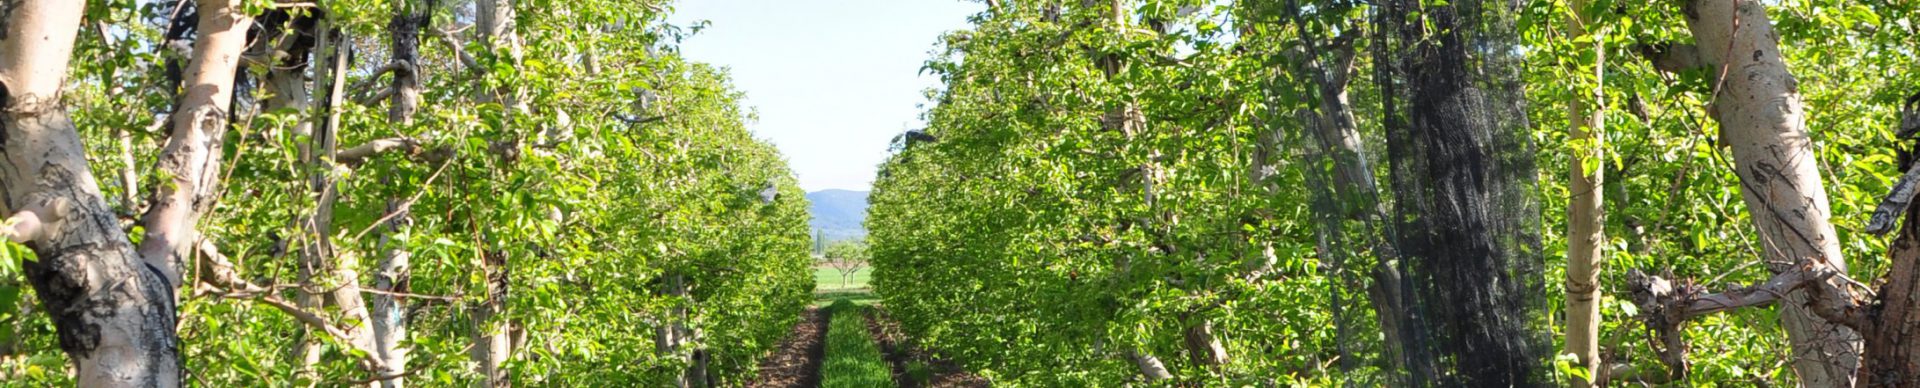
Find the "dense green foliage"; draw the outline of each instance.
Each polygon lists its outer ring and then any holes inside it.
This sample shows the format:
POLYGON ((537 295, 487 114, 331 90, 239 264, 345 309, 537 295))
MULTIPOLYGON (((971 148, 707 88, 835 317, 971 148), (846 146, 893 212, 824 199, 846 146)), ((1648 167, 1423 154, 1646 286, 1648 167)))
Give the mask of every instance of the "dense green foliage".
MULTIPOLYGON (((1768 279, 1759 236, 1711 104, 1728 69, 1656 70, 1645 56, 1693 39, 1681 1, 1594 0, 1575 11, 1570 0, 1234 1, 1184 0, 994 0, 963 29, 944 36, 923 70, 940 78, 924 129, 899 136, 871 194, 870 246, 843 244, 822 250, 828 258, 872 263, 872 286, 912 343, 1008 386, 1395 386, 1404 374, 1382 284, 1401 244, 1385 224, 1408 225, 1404 173, 1391 153, 1409 140, 1393 120, 1407 117, 1401 55, 1433 48, 1431 21, 1467 12, 1504 12, 1467 29, 1498 31, 1471 59, 1513 65, 1498 92, 1518 91, 1527 127, 1501 154, 1537 168, 1537 177, 1508 177, 1538 218, 1493 220, 1528 235, 1526 258, 1544 265, 1495 297, 1544 316, 1506 317, 1507 328, 1452 327, 1456 330, 1524 330, 1529 342, 1560 329, 1566 271, 1569 154, 1600 152, 1604 205, 1600 356, 1617 383, 1717 386, 1794 385, 1793 352, 1774 305, 1697 318, 1685 327, 1692 373, 1671 383, 1635 306, 1622 297, 1628 268, 1667 272, 1717 290, 1768 279), (1319 132, 1335 95, 1351 113, 1354 155, 1342 154, 1319 132), (1607 113, 1596 141, 1568 140, 1574 100, 1607 113), (1330 193, 1362 179, 1381 183, 1364 202, 1330 193), (1583 36, 1567 31, 1586 14, 1583 36)), ((482 339, 504 338, 506 383, 538 386, 741 386, 794 323, 820 277, 865 284, 810 260, 809 204, 779 152, 745 130, 752 117, 724 69, 682 58, 677 45, 701 27, 669 25, 666 0, 344 0, 309 2, 238 0, 253 24, 220 154, 218 197, 205 212, 177 301, 179 349, 188 384, 203 386, 350 386, 396 377, 415 387, 470 386, 487 379, 482 339), (341 329, 371 326, 330 292, 351 289, 404 302, 402 347, 412 354, 397 376, 380 375, 341 329), (394 44, 408 7, 426 7, 418 27, 420 110, 398 119, 394 44), (287 50, 293 19, 320 23, 306 34, 348 45, 343 95, 329 95, 328 52, 287 50), (310 154, 331 114, 339 148, 401 138, 409 146, 350 163, 310 154), (518 10, 505 27, 518 41, 489 41, 479 30, 481 3, 518 10), (312 85, 311 109, 275 106, 291 68, 295 84, 312 85), (209 279, 215 269, 229 269, 264 292, 209 279), (404 271, 382 268, 396 257, 411 258, 404 271), (321 348, 310 362, 297 349, 321 348)), ((1888 239, 1860 232, 1906 158, 1893 129, 1902 99, 1920 92, 1920 3, 1904 1, 1746 0, 1768 11, 1806 117, 1850 277, 1869 284, 1889 270, 1888 239)), ((194 1, 90 0, 62 99, 86 144, 91 170, 129 233, 154 193, 175 181, 155 168, 182 92, 180 71, 196 42, 194 1)), ((21 275, 34 253, 9 242, 0 247, 0 386, 74 385, 44 303, 21 275)), ((868 387, 892 384, 860 306, 838 299, 831 308, 824 386, 868 387)), ((1558 384, 1589 378, 1564 353, 1525 373, 1558 384)), ((855 237, 856 192, 840 192, 827 236, 855 237)), ((1444 357, 1482 350, 1415 338, 1444 357)))
POLYGON ((862 241, 854 240, 848 241, 839 241, 831 243, 826 249, 824 254, 825 258, 833 260, 841 260, 864 261, 869 259, 868 248, 867 244, 862 241))
POLYGON ((831 318, 827 334, 825 359, 821 368, 821 387, 836 388, 853 388, 886 387, 893 385, 891 372, 867 327, 866 308, 845 300, 839 300, 829 306, 831 318))
MULTIPOLYGON (((341 148, 399 135, 420 142, 419 151, 394 153, 334 170, 340 195, 332 221, 337 264, 357 270, 362 288, 373 284, 375 258, 394 248, 412 254, 408 319, 408 383, 414 386, 466 386, 476 379, 470 337, 485 327, 508 327, 518 341, 506 366, 514 381, 535 386, 662 385, 689 367, 699 352, 716 384, 741 384, 797 319, 813 289, 805 199, 777 150, 746 132, 749 115, 723 69, 682 59, 674 46, 689 31, 663 22, 666 5, 655 1, 513 1, 526 55, 518 60, 474 40, 472 1, 437 2, 421 39, 423 103, 411 125, 389 125, 384 102, 344 104, 339 133, 341 148), (480 322, 469 308, 488 297, 482 260, 503 257, 507 283, 505 315, 480 322), (479 89, 506 87, 521 92, 528 112, 473 98, 479 89), (659 348, 657 328, 681 324, 692 334, 678 349, 659 348), (383 223, 396 201, 409 201, 405 227, 389 230, 383 223), (478 69, 463 65, 454 47, 474 56, 478 69)), ((91 151, 108 199, 127 189, 108 176, 130 168, 142 175, 141 194, 159 182, 149 167, 165 133, 142 130, 170 108, 176 91, 166 86, 166 64, 182 60, 179 53, 158 49, 175 2, 91 1, 65 98, 91 151), (133 148, 122 150, 113 137, 115 129, 133 132, 133 148), (119 152, 134 153, 135 166, 118 164, 119 152)), ((302 279, 290 249, 307 243, 293 221, 316 207, 297 148, 308 141, 288 128, 321 112, 267 111, 260 104, 271 91, 259 86, 242 89, 224 156, 230 165, 224 196, 200 228, 246 279, 276 286, 289 301, 302 279)), ((305 385, 293 347, 303 340, 324 341, 328 349, 313 378, 321 386, 346 385, 372 376, 357 363, 360 351, 315 330, 252 297, 227 297, 203 284, 182 291, 179 335, 190 383, 203 386, 305 385)), ((12 254, 0 271, 0 379, 23 385, 65 385, 65 359, 53 342, 52 328, 17 271, 24 250, 10 244, 12 254)), ((376 70, 388 60, 388 21, 401 1, 321 1, 318 9, 292 8, 294 14, 322 15, 348 36, 356 54, 347 82, 378 87, 347 93, 364 98, 389 84, 376 70)), ((244 69, 254 84, 267 75, 264 65, 244 69)), ((254 14, 274 13, 266 2, 248 2, 254 14)), ((330 305, 320 315, 338 320, 343 315, 330 305)), ((283 28, 260 19, 258 29, 283 28)))
MULTIPOLYGON (((926 68, 942 77, 923 137, 903 136, 876 183, 869 222, 876 291, 914 339, 1003 383, 1036 386, 1117 384, 1142 378, 1128 352, 1157 355, 1178 380, 1206 385, 1384 383, 1393 366, 1368 300, 1374 253, 1362 239, 1341 246, 1345 259, 1317 254, 1316 217, 1309 193, 1330 185, 1337 160, 1317 153, 1298 112, 1317 103, 1303 57, 1324 60, 1338 39, 1356 39, 1358 52, 1349 97, 1372 172, 1388 185, 1372 25, 1375 2, 1234 2, 1127 0, 1118 21, 1107 3, 1007 1, 974 17, 972 29, 950 33, 926 68), (1210 368, 1191 356, 1185 330, 1210 322, 1232 361, 1210 368), (1344 345, 1361 361, 1349 371, 1335 366, 1344 345)), ((1593 36, 1568 36, 1560 26, 1573 20, 1566 1, 1520 1, 1514 27, 1524 62, 1519 69, 1537 155, 1541 242, 1548 317, 1536 330, 1558 330, 1566 251, 1567 153, 1601 147, 1605 151, 1607 263, 1602 269, 1603 357, 1643 377, 1664 373, 1624 292, 1625 269, 1666 270, 1716 287, 1751 283, 1768 277, 1731 165, 1705 103, 1713 98, 1712 72, 1660 73, 1640 57, 1643 45, 1690 41, 1679 4, 1592 1, 1593 36), (1602 144, 1568 142, 1566 103, 1593 79, 1596 57, 1606 57, 1603 106, 1608 113, 1602 144)), ((1885 240, 1858 232, 1898 171, 1892 137, 1900 97, 1920 91, 1912 48, 1920 42, 1920 13, 1906 3, 1793 0, 1768 3, 1788 64, 1799 76, 1836 223, 1855 279, 1871 279, 1886 271, 1885 240)), ((1688 327, 1694 371, 1685 385, 1792 384, 1791 354, 1774 307, 1711 316, 1688 327)), ((1559 382, 1571 379, 1568 357, 1557 357, 1550 372, 1559 382)), ((1349 232, 1367 228, 1349 219, 1349 232)))
MULTIPOLYGON (((1310 260, 1301 191, 1284 189, 1270 196, 1252 176, 1257 164, 1249 159, 1264 127, 1259 62, 1233 54, 1213 10, 1175 19, 1173 2, 1137 9, 1141 14, 1189 27, 1167 34, 1106 21, 1108 7, 1069 7, 1053 22, 1039 2, 1010 2, 997 13, 976 16, 977 28, 948 36, 945 54, 927 65, 947 82, 928 118, 933 142, 909 142, 883 169, 874 193, 868 228, 872 234, 876 289, 890 310, 917 339, 982 368, 989 379, 1037 385, 1110 385, 1134 373, 1130 363, 1115 355, 1132 348, 1174 355, 1184 327, 1204 319, 1234 336, 1225 349, 1238 357, 1224 376, 1273 376, 1289 380, 1325 364, 1328 340, 1324 270, 1310 260), (1243 268, 1260 266, 1271 248, 1273 273, 1252 279, 1243 268), (1108 118, 1143 114, 1143 129, 1108 118), (1102 76, 1102 63, 1121 62, 1111 77, 1102 76)), ((1303 185, 1297 169, 1273 178, 1280 188, 1303 185)), ((1168 367, 1195 374, 1201 367, 1169 357, 1168 367)))

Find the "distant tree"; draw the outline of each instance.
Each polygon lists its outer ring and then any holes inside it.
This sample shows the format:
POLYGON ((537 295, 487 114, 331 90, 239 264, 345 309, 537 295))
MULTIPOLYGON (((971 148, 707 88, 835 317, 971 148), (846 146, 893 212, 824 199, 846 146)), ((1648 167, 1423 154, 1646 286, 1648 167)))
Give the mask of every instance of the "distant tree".
POLYGON ((827 246, 822 260, 830 267, 835 269, 842 277, 842 288, 847 288, 849 277, 865 268, 868 258, 867 244, 862 241, 837 241, 827 246))

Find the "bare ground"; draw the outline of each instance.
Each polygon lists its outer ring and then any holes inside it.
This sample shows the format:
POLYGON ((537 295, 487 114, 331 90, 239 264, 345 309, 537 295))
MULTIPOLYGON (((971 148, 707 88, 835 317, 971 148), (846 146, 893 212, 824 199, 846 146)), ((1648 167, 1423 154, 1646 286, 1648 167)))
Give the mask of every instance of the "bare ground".
POLYGON ((967 371, 957 363, 936 357, 909 344, 898 323, 894 321, 878 305, 867 309, 868 327, 893 369, 894 379, 900 388, 984 388, 992 386, 989 381, 967 371), (926 366, 927 373, 925 377, 910 375, 908 366, 916 361, 926 366))
POLYGON ((816 307, 808 307, 803 313, 803 319, 797 323, 786 339, 778 346, 777 350, 760 364, 758 377, 746 387, 767 388, 817 387, 820 383, 820 366, 824 359, 825 343, 825 335, 828 328, 826 312, 816 307))

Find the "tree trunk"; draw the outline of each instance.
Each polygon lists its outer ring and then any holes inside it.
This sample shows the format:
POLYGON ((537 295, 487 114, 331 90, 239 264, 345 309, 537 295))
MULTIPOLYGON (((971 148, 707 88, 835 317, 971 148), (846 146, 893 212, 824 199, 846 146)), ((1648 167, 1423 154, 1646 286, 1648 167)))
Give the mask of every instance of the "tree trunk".
POLYGON ((1404 120, 1391 109, 1385 119, 1395 187, 1402 274, 1413 302, 1410 337, 1403 344, 1408 348, 1412 386, 1540 386, 1546 383, 1544 362, 1552 341, 1531 325, 1542 313, 1544 286, 1532 149, 1518 81, 1518 54, 1512 49, 1513 3, 1490 0, 1455 0, 1445 6, 1414 0, 1386 3, 1380 32, 1396 35, 1386 50, 1396 53, 1385 60, 1396 61, 1387 81, 1406 85, 1404 96, 1396 89, 1382 89, 1390 105, 1405 105, 1404 120))
MULTIPOLYGON (((1761 2, 1730 0, 1691 0, 1685 5, 1687 22, 1696 39, 1699 56, 1715 75, 1716 93, 1708 112, 1721 125, 1722 137, 1732 149, 1733 159, 1741 182, 1744 201, 1762 241, 1763 258, 1773 272, 1780 273, 1808 262, 1824 262, 1844 274, 1847 268, 1832 222, 1827 195, 1804 120, 1806 113, 1793 76, 1782 59, 1773 27, 1761 2)), ((1794 349, 1794 367, 1806 387, 1852 386, 1861 348, 1861 337, 1852 330, 1821 318, 1807 307, 1811 298, 1842 298, 1829 290, 1844 290, 1841 279, 1827 279, 1828 287, 1805 287, 1788 294, 1780 312, 1794 349)))
MULTIPOLYGON (((1164 174, 1154 160, 1159 156, 1157 151, 1151 151, 1152 155, 1138 169, 1140 180, 1139 190, 1144 201, 1148 215, 1142 219, 1142 227, 1155 237, 1155 245, 1165 246, 1160 230, 1171 229, 1170 221, 1162 217, 1156 201, 1156 191, 1164 174)), ((1144 114, 1134 102, 1127 101, 1105 114, 1100 120, 1105 130, 1117 132, 1130 141, 1146 135, 1147 127, 1144 114)), ((1225 349, 1212 334, 1210 329, 1198 334, 1206 334, 1198 337, 1189 336, 1197 326, 1209 325, 1202 316, 1193 322, 1185 322, 1182 331, 1188 353, 1196 361, 1200 361, 1202 366, 1213 367, 1219 364, 1205 364, 1206 360, 1227 363, 1228 359, 1223 350, 1214 357, 1213 349, 1225 349)), ((1147 381, 1163 381, 1173 377, 1163 363, 1147 349, 1133 348, 1127 350, 1127 356, 1134 361, 1147 381)), ((1125 5, 1122 0, 1112 0, 1107 6, 1106 27, 1121 32, 1127 27, 1128 21, 1125 5)), ((1120 59, 1110 56, 1096 56, 1092 59, 1101 68, 1106 79, 1112 81, 1124 64, 1120 59)), ((1091 0, 1084 0, 1082 6, 1090 8, 1097 6, 1098 2, 1091 0)), ((1123 264, 1120 278, 1126 278, 1129 267, 1123 264)))
MULTIPOLYGON (((1322 182, 1312 192, 1323 237, 1332 241, 1321 244, 1319 254, 1343 262, 1348 251, 1370 246, 1375 260, 1371 272, 1374 283, 1368 286, 1368 296, 1376 312, 1376 320, 1384 334, 1386 357, 1397 372, 1407 366, 1400 350, 1404 345, 1400 330, 1406 317, 1405 307, 1398 297, 1401 279, 1398 271, 1391 268, 1397 259, 1386 218, 1373 168, 1358 130, 1348 95, 1360 32, 1352 29, 1338 39, 1326 39, 1310 29, 1302 9, 1290 3, 1294 24, 1307 54, 1292 68, 1306 76, 1312 90, 1304 94, 1313 98, 1313 108, 1301 114, 1301 121, 1316 153, 1310 160, 1332 159, 1332 174, 1326 174, 1316 166, 1309 177, 1324 180, 1330 175, 1332 182, 1322 182), (1363 235, 1348 239, 1344 222, 1358 219, 1364 226, 1363 235)), ((1345 340, 1339 346, 1342 370, 1351 370, 1355 365, 1345 340)), ((1342 273, 1343 282, 1358 284, 1342 273)), ((1345 324, 1336 321, 1337 330, 1345 324)))
MULTIPOLYGON (((337 135, 340 129, 340 115, 345 93, 346 74, 349 70, 350 40, 328 20, 321 20, 318 30, 326 35, 319 38, 318 53, 326 56, 315 74, 322 82, 317 82, 325 91, 319 100, 325 114, 314 116, 310 141, 302 155, 308 171, 309 187, 315 206, 313 212, 300 220, 305 242, 300 251, 302 287, 302 307, 315 310, 324 303, 333 305, 341 315, 333 323, 345 338, 337 338, 358 350, 377 355, 369 314, 359 284, 357 256, 351 253, 342 253, 331 241, 333 210, 340 194, 334 176, 336 168, 333 158, 337 150, 337 135)), ((301 355, 302 373, 311 378, 317 378, 312 367, 320 361, 321 344, 316 338, 324 333, 310 329, 306 340, 297 347, 296 354, 301 355)), ((367 359, 375 364, 365 366, 377 375, 384 368, 376 357, 367 359)))
POLYGON ((1878 292, 1880 309, 1861 330, 1866 346, 1858 375, 1860 385, 1867 387, 1898 387, 1905 388, 1920 387, 1920 346, 1915 346, 1920 340, 1920 300, 1920 225, 1920 212, 1909 212, 1897 238, 1890 247, 1891 268, 1878 292))
POLYGON ((382 256, 375 274, 375 289, 382 292, 373 296, 370 308, 374 333, 374 345, 383 368, 378 375, 388 377, 379 384, 384 388, 400 388, 404 386, 404 378, 400 376, 405 372, 408 360, 409 350, 404 344, 408 337, 407 317, 405 305, 399 295, 410 293, 410 254, 400 236, 405 236, 410 217, 407 210, 401 204, 403 200, 388 200, 386 211, 395 215, 381 231, 378 244, 382 256))
POLYGON ((507 253, 494 249, 483 253, 483 268, 486 286, 485 299, 473 309, 475 343, 470 353, 476 364, 476 371, 482 378, 480 386, 490 388, 502 388, 511 386, 510 376, 504 365, 512 351, 512 341, 510 335, 511 324, 504 319, 508 289, 506 267, 507 253))
MULTIPOLYGON (((684 307, 677 306, 671 308, 665 319, 661 320, 656 328, 655 346, 657 355, 664 358, 685 360, 688 366, 675 376, 674 386, 678 388, 703 387, 704 363, 699 359, 697 351, 689 351, 684 348, 690 344, 699 345, 691 330, 686 326, 689 321, 688 310, 684 307)), ((662 281, 659 295, 670 298, 678 299, 677 304, 691 304, 685 277, 679 274, 669 274, 662 281)))
POLYGON ((118 146, 118 158, 123 167, 118 178, 122 190, 119 197, 122 207, 127 214, 136 214, 140 212, 139 193, 139 176, 135 154, 134 140, 131 131, 126 128, 114 128, 114 137, 118 146))
POLYGON ((1183 335, 1185 344, 1188 349, 1190 358, 1195 364, 1210 367, 1215 367, 1226 364, 1228 360, 1228 355, 1223 345, 1214 333, 1213 325, 1203 317, 1188 326, 1183 335))
MULTIPOLYGON (((1321 165, 1328 150, 1316 147, 1307 152, 1305 180, 1309 188, 1314 219, 1318 224, 1315 230, 1315 248, 1317 257, 1329 264, 1325 269, 1337 280, 1328 282, 1327 291, 1331 302, 1328 306, 1335 334, 1333 339, 1337 357, 1336 365, 1341 372, 1351 372, 1358 364, 1352 349, 1352 329, 1346 309, 1345 290, 1351 284, 1355 284, 1346 265, 1349 255, 1345 225, 1345 212, 1340 203, 1339 197, 1321 165)), ((1319 116, 1309 109, 1301 109, 1297 115, 1301 122, 1310 127, 1306 132, 1318 134, 1319 116)))
MULTIPOLYGON (((1603 152, 1604 95, 1600 88, 1604 75, 1604 48, 1597 37, 1592 48, 1595 52, 1594 85, 1575 82, 1581 86, 1568 102, 1569 134, 1570 141, 1582 146, 1572 151, 1569 165, 1568 262, 1566 272, 1566 306, 1565 351, 1576 356, 1580 367, 1591 377, 1597 377, 1600 363, 1598 340, 1601 318, 1598 302, 1600 297, 1599 278, 1600 267, 1604 258, 1602 248, 1604 241, 1603 166, 1587 167, 1588 163, 1601 163, 1603 152)), ((1577 16, 1566 27, 1567 37, 1577 37, 1589 34, 1585 26, 1591 19, 1580 14, 1587 8, 1588 0, 1574 0, 1569 6, 1577 16)), ((1576 377, 1573 382, 1576 388, 1592 386, 1592 381, 1576 377)))
POLYGON ((24 262, 24 271, 54 323, 60 346, 73 364, 77 385, 92 387, 136 386, 175 387, 181 384, 172 284, 165 275, 137 254, 99 190, 98 183, 88 166, 84 146, 59 97, 83 12, 81 4, 56 1, 7 0, 7 22, 0 25, 0 109, 0 156, 9 168, 0 169, 0 192, 10 221, 0 232, 34 251, 37 259, 24 262))
MULTIPOLYGON (((267 72, 264 84, 269 88, 270 93, 265 102, 265 109, 270 112, 289 111, 300 119, 294 121, 290 130, 293 139, 312 138, 314 125, 310 110, 312 97, 307 74, 318 35, 313 15, 295 16, 291 13, 277 12, 262 18, 271 24, 266 27, 280 32, 273 50, 284 51, 287 55, 267 72), (277 20, 284 17, 288 20, 277 20)), ((309 381, 315 381, 318 377, 313 367, 321 361, 322 341, 317 337, 326 335, 324 331, 307 327, 291 353, 299 363, 296 373, 309 381)), ((297 255, 299 262, 298 282, 311 285, 315 276, 314 256, 310 251, 315 245, 303 243, 297 255)), ((298 293, 296 302, 301 309, 308 311, 321 311, 324 300, 318 293, 303 290, 298 293)), ((294 241, 306 241, 314 238, 310 217, 295 217, 290 223, 294 231, 303 231, 303 237, 294 241)), ((311 163, 312 144, 302 143, 296 145, 302 163, 311 163)), ((318 72, 325 77, 326 70, 318 72)))
MULTIPOLYGON (((311 224, 317 246, 310 250, 317 255, 315 263, 326 265, 329 278, 324 283, 330 286, 329 302, 337 308, 342 316, 341 329, 350 337, 343 339, 353 346, 370 354, 377 354, 369 314, 360 285, 358 255, 351 253, 341 253, 332 242, 333 231, 331 223, 339 194, 335 175, 339 170, 334 158, 338 149, 338 136, 343 105, 347 97, 346 90, 347 74, 350 70, 351 41, 343 31, 335 28, 327 39, 332 45, 326 70, 330 79, 327 84, 326 112, 312 139, 314 149, 312 187, 319 198, 311 224)), ((369 368, 375 372, 383 368, 369 368)))
MULTIPOLYGON (((509 334, 510 322, 492 322, 505 314, 508 294, 508 261, 505 252, 488 252, 482 269, 487 279, 487 298, 476 310, 474 316, 480 330, 475 333, 475 359, 478 363, 477 368, 485 378, 485 385, 491 387, 511 387, 510 376, 502 366, 512 354, 512 344, 509 334)), ((511 0, 478 0, 476 4, 476 24, 483 43, 505 54, 503 58, 515 67, 519 67, 522 44, 515 30, 515 6, 511 0)), ((527 108, 518 88, 510 85, 497 90, 478 90, 478 100, 485 102, 498 102, 507 108, 508 124, 516 115, 527 114, 527 108)), ((522 137, 517 134, 513 140, 515 146, 522 137)))
POLYGON ((156 169, 170 181, 158 185, 151 207, 141 220, 145 235, 139 247, 140 255, 153 266, 162 270, 170 284, 179 285, 183 260, 199 239, 197 224, 201 215, 212 206, 219 191, 220 169, 223 138, 227 129, 234 82, 240 59, 246 46, 251 17, 243 13, 239 0, 197 0, 198 34, 177 109, 172 116, 173 132, 161 153, 156 169))
MULTIPOLYGON (((374 278, 374 289, 383 292, 373 296, 371 307, 376 353, 383 360, 381 376, 395 376, 380 383, 382 388, 402 388, 404 381, 399 375, 405 371, 409 351, 402 345, 407 337, 405 306, 397 295, 410 292, 410 254, 400 236, 404 236, 409 217, 402 198, 388 199, 387 212, 395 215, 381 230, 379 245, 382 251, 374 278)), ((388 113, 388 123, 398 127, 410 126, 421 99, 422 87, 418 77, 419 61, 419 32, 431 19, 431 10, 424 4, 410 0, 395 0, 394 5, 395 14, 388 26, 390 37, 390 52, 395 62, 403 63, 401 71, 395 72, 391 86, 394 90, 388 113)))

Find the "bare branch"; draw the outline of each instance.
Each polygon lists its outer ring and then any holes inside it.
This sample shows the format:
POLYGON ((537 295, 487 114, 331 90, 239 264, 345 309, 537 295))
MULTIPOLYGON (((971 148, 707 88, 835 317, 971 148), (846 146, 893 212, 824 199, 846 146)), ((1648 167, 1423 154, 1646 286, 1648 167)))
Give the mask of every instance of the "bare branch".
POLYGON ((307 311, 273 294, 262 294, 253 299, 259 302, 276 308, 291 316, 297 320, 314 328, 322 330, 335 338, 349 338, 348 334, 340 330, 318 314, 307 311))
MULTIPOLYGON (((304 324, 323 331, 337 339, 347 341, 353 337, 339 328, 320 314, 303 309, 276 294, 278 288, 261 286, 240 278, 232 263, 220 252, 212 241, 203 239, 198 246, 202 267, 208 270, 201 275, 202 281, 215 288, 211 293, 221 297, 240 299, 249 299, 276 308, 304 324)), ((381 371, 382 360, 369 351, 360 358, 366 362, 370 370, 381 371)))
POLYGON ((645 124, 663 120, 666 116, 653 116, 641 118, 619 113, 613 113, 612 117, 618 120, 635 125, 645 124))
POLYGON ((1849 298, 1836 303, 1818 294, 1839 293, 1846 295, 1844 290, 1825 281, 1842 274, 1827 263, 1808 260, 1807 264, 1775 275, 1762 283, 1711 294, 1704 287, 1686 279, 1676 283, 1661 276, 1649 275, 1634 268, 1628 275, 1629 294, 1640 312, 1639 319, 1653 332, 1662 348, 1655 350, 1662 362, 1671 368, 1672 378, 1683 379, 1690 369, 1686 359, 1687 345, 1681 332, 1682 325, 1693 318, 1740 308, 1769 305, 1785 299, 1790 292, 1803 287, 1812 287, 1815 295, 1808 300, 1809 307, 1817 315, 1831 322, 1858 329, 1865 321, 1858 303, 1849 298))
POLYGON ((455 57, 470 71, 480 71, 481 67, 476 59, 464 50, 465 41, 456 36, 456 34, 473 26, 469 24, 455 28, 435 30, 431 34, 440 37, 449 45, 455 57))
POLYGON ((1920 192, 1920 163, 1916 163, 1897 180, 1890 191, 1873 213, 1867 226, 1866 231, 1875 235, 1882 235, 1893 230, 1897 223, 1898 218, 1905 213, 1910 206, 1916 194, 1920 192))
POLYGON ((347 165, 357 165, 373 157, 390 152, 401 151, 409 153, 417 152, 420 147, 419 141, 411 138, 398 137, 373 140, 357 146, 338 151, 334 157, 335 161, 347 165))
POLYGON ((58 197, 50 197, 45 200, 35 201, 35 205, 19 210, 0 223, 0 235, 15 243, 25 243, 40 238, 46 224, 56 222, 65 218, 70 211, 73 203, 66 198, 58 197))
POLYGON ((466 299, 463 295, 443 296, 389 291, 367 288, 363 288, 360 292, 373 294, 407 298, 422 299, 437 300, 449 302, 459 302, 466 299))
POLYGON ((1704 287, 1687 280, 1678 285, 1660 276, 1649 275, 1633 270, 1629 275, 1629 286, 1635 302, 1645 312, 1661 312, 1679 320, 1686 320, 1706 315, 1747 307, 1767 305, 1785 297, 1787 293, 1816 281, 1821 281, 1838 274, 1830 266, 1819 266, 1809 269, 1789 271, 1776 275, 1761 283, 1716 293, 1707 293, 1704 287))
MULTIPOLYGON (((414 66, 404 60, 395 60, 373 70, 371 74, 350 86, 349 90, 358 91, 372 90, 384 75, 390 72, 398 74, 412 74, 414 66)), ((369 105, 385 99, 393 94, 392 88, 386 88, 379 92, 367 98, 356 99, 355 102, 364 105, 369 105)))

